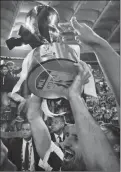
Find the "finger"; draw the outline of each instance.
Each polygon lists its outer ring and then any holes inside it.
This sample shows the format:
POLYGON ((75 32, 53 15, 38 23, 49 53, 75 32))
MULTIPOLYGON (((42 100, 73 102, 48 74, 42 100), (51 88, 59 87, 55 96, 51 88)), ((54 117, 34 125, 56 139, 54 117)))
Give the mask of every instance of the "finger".
POLYGON ((91 77, 91 76, 90 72, 85 71, 84 74, 84 78, 88 78, 91 77))
POLYGON ((79 63, 74 63, 74 65, 78 67, 79 73, 83 73, 84 70, 82 65, 79 61, 79 63))
POLYGON ((71 86, 74 88, 78 86, 76 85, 79 85, 81 81, 81 79, 80 75, 77 75, 74 80, 71 86))
POLYGON ((83 73, 87 74, 86 73, 90 70, 87 70, 86 66, 85 66, 83 61, 81 59, 78 63, 78 66, 81 66, 83 73))
POLYGON ((85 63, 82 64, 84 71, 84 77, 87 78, 91 77, 91 72, 87 64, 85 63))
POLYGON ((83 68, 85 67, 82 67, 81 63, 82 65, 82 61, 78 62, 80 63, 76 63, 76 66, 78 66, 79 72, 79 74, 81 78, 81 80, 85 81, 86 80, 90 77, 91 77, 91 75, 89 71, 88 69, 88 71, 83 68))
POLYGON ((81 60, 79 60, 78 65, 82 65, 81 66, 84 72, 85 69, 83 63, 83 61, 81 60))
POLYGON ((85 71, 89 71, 89 67, 88 66, 84 61, 80 60, 80 62, 82 66, 85 71))
POLYGON ((71 24, 72 26, 80 36, 81 32, 82 25, 78 23, 78 20, 77 22, 76 17, 73 17, 71 20, 71 24))
POLYGON ((84 72, 81 78, 83 81, 84 84, 85 82, 85 81, 89 80, 89 79, 91 75, 88 73, 85 74, 84 72))

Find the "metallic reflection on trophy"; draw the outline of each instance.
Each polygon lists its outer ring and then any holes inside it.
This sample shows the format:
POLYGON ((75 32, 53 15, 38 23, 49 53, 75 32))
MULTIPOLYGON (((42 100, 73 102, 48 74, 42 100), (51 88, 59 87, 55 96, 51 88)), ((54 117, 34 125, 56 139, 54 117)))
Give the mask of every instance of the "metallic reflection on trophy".
MULTIPOLYGON (((22 70, 21 74, 20 79, 14 88, 13 93, 19 91, 20 87, 24 80, 28 79, 28 86, 31 92, 38 96, 48 98, 54 98, 63 97, 66 92, 67 88, 69 87, 73 80, 75 75, 77 74, 77 70, 73 63, 78 61, 78 57, 72 48, 62 42, 62 38, 64 35, 60 29, 58 25, 59 21, 59 15, 57 11, 53 8, 49 6, 43 5, 39 5, 30 10, 26 17, 25 26, 21 26, 18 33, 22 37, 17 41, 21 41, 18 44, 14 43, 14 46, 18 46, 23 44, 29 44, 33 49, 27 56, 24 60, 22 66, 22 70), (43 77, 45 77, 44 79, 43 81, 43 77)), ((12 37, 6 41, 8 48, 12 37)))

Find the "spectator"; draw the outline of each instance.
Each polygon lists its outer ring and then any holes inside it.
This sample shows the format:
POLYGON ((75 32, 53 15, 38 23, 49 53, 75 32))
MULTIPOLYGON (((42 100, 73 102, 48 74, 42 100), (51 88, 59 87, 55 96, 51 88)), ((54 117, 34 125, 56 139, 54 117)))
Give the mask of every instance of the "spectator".
POLYGON ((51 137, 52 141, 57 143, 58 145, 62 142, 64 141, 64 129, 66 124, 64 116, 56 116, 58 117, 51 118, 51 125, 50 129, 51 137))
POLYGON ((8 96, 8 93, 11 92, 15 84, 15 82, 14 78, 10 75, 8 71, 8 67, 5 65, 1 65, 0 68, 0 77, 1 83, 0 81, 1 97, 1 105, 0 103, 1 109, 0 108, 1 112, 1 120, 4 120, 9 123, 12 118, 16 116, 13 114, 12 113, 11 103, 12 103, 8 96))
POLYGON ((13 140, 13 143, 12 141, 10 147, 9 145, 9 150, 8 155, 9 159, 17 166, 18 171, 24 170, 37 171, 42 170, 38 167, 39 157, 36 151, 34 143, 32 137, 30 125, 27 121, 24 121, 22 125, 22 138, 20 138, 13 140), (27 153, 26 152, 26 146, 28 143, 28 149, 29 149, 27 153))
POLYGON ((15 81, 12 76, 9 75, 8 71, 9 71, 7 66, 5 65, 1 65, 0 68, 0 78, 1 82, 0 83, 1 83, 0 88, 1 88, 1 92, 7 92, 7 93, 12 91, 13 88, 15 84, 15 81))
POLYGON ((14 69, 15 63, 12 61, 8 61, 6 64, 9 70, 10 75, 14 77, 14 69))

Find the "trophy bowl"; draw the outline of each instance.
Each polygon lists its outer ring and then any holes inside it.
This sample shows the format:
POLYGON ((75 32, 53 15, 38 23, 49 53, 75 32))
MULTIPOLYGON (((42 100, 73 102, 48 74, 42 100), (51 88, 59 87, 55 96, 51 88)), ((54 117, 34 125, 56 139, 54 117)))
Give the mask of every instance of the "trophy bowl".
POLYGON ((74 79, 78 72, 78 68, 73 64, 76 62, 68 59, 63 59, 59 58, 61 59, 52 59, 42 62, 41 61, 41 65, 39 64, 36 65, 29 73, 27 80, 29 90, 35 95, 39 97, 50 99, 62 98, 61 97, 67 98, 67 90, 68 88, 72 83, 74 79))

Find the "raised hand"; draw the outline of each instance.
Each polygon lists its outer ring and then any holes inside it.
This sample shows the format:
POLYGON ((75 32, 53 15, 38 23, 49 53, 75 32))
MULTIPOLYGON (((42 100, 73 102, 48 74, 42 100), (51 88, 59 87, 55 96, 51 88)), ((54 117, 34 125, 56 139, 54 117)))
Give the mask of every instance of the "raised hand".
POLYGON ((89 69, 86 63, 82 61, 81 61, 78 63, 73 64, 76 65, 78 68, 79 72, 72 84, 69 88, 68 92, 69 94, 69 96, 77 95, 81 95, 82 90, 84 85, 88 83, 89 81, 89 77, 91 76, 89 70, 89 69))
POLYGON ((77 42, 82 42, 87 45, 91 45, 90 46, 99 42, 99 38, 100 39, 102 38, 94 32, 89 26, 84 23, 78 23, 78 22, 74 16, 71 20, 71 24, 73 28, 74 28, 78 35, 77 37, 76 35, 76 37, 77 42))

